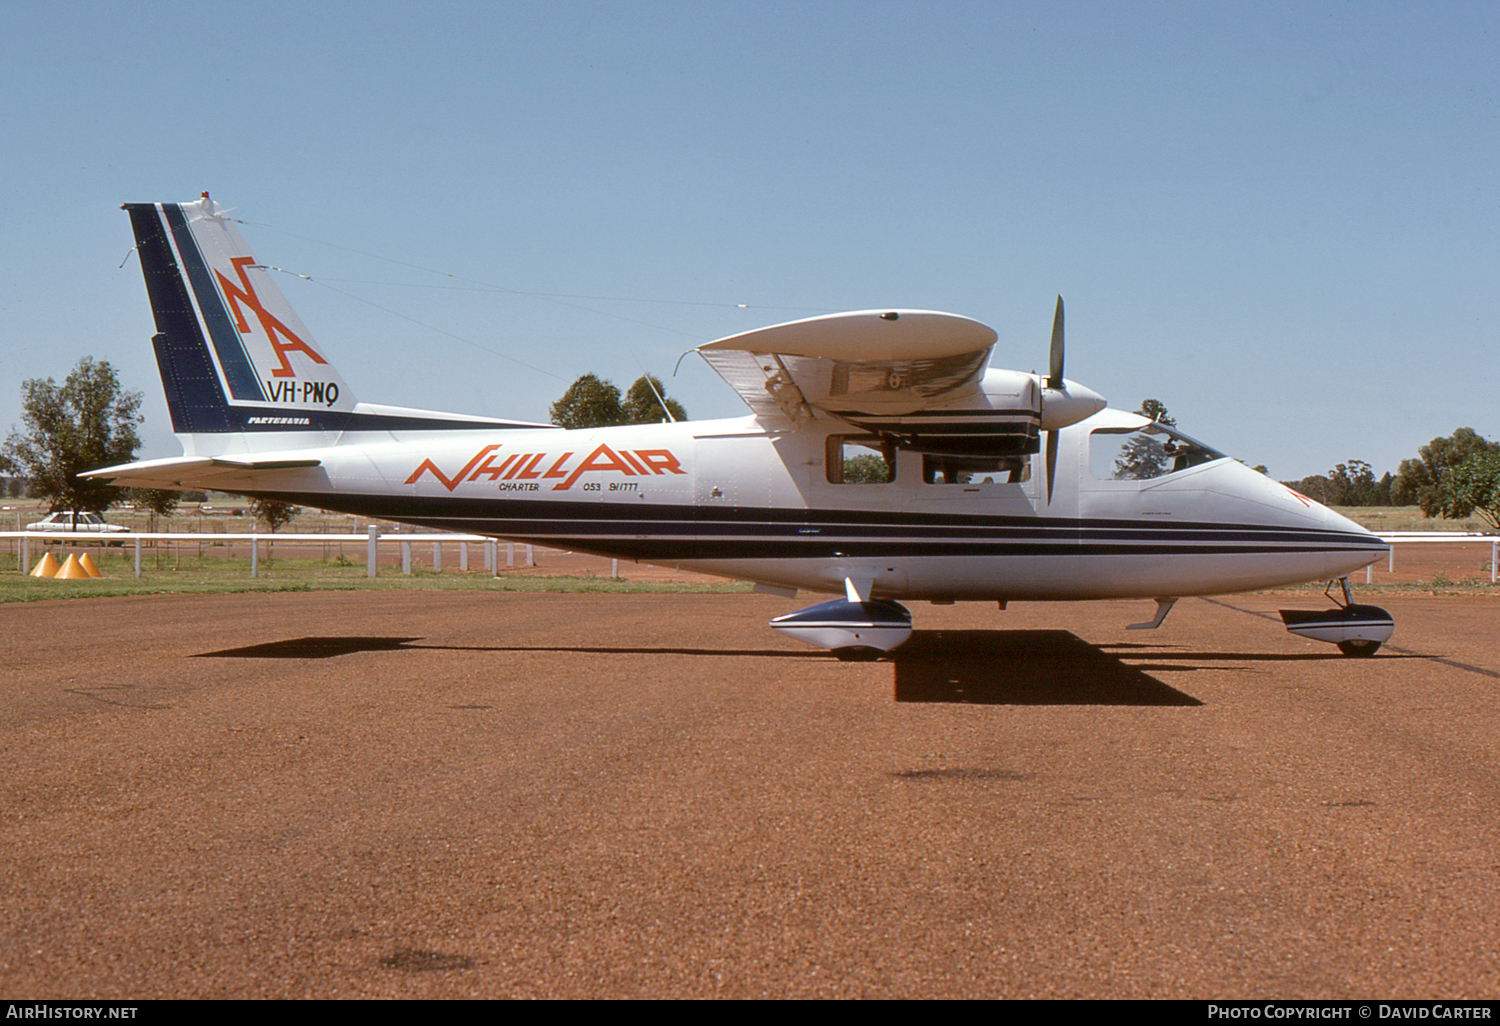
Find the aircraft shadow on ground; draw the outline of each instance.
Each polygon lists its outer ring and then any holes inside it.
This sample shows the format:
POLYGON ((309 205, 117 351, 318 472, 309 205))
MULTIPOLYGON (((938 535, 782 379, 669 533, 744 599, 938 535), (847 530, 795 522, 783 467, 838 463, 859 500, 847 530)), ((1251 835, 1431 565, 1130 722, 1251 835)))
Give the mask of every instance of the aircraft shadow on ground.
POLYGON ((261 658, 316 659, 327 658, 359 652, 399 650, 420 639, 411 637, 304 637, 198 654, 197 658, 261 658))
MULTIPOLYGON (((1184 671, 1223 659, 1320 659, 1338 656, 1261 656, 1225 653, 1164 652, 1156 646, 1121 644, 1096 646, 1065 630, 944 630, 914 632, 907 642, 884 660, 892 669, 896 702, 1026 705, 1198 706, 1203 703, 1150 675, 1147 670, 1184 671), (1137 661, 1128 665, 1120 655, 1137 661)), ((415 644, 425 639, 414 637, 358 636, 354 637, 301 637, 197 654, 197 658, 322 659, 362 652, 426 651, 549 652, 798 659, 832 659, 813 650, 683 648, 668 646, 455 646, 415 644)))
POLYGON ((917 631, 893 656, 896 702, 1028 705, 1069 705, 1199 706, 1203 703, 1064 630, 999 631, 991 630, 954 630, 950 631, 917 631))
POLYGON ((530 652, 549 652, 578 654, 641 655, 746 656, 780 658, 819 658, 815 650, 737 649, 688 648, 664 646, 584 646, 486 645, 482 646, 415 644, 426 639, 409 637, 303 637, 197 654, 196 658, 262 658, 319 659, 362 652, 409 651, 530 652))

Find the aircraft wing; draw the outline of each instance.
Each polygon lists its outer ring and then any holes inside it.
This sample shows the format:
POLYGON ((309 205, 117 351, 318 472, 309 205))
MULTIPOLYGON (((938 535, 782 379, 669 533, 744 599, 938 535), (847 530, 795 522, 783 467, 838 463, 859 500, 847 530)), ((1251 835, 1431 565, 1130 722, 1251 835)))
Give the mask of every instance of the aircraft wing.
POLYGON ((268 485, 272 476, 284 471, 317 467, 321 463, 318 459, 239 456, 204 457, 170 458, 144 461, 86 472, 81 477, 109 479, 120 486, 171 489, 214 489, 234 492, 268 485))
POLYGON ((916 310, 873 310, 833 314, 766 327, 701 345, 696 350, 757 414, 781 413, 796 423, 813 408, 847 419, 852 415, 898 417, 934 407, 960 405, 979 396, 981 378, 997 335, 993 329, 972 319, 948 313, 916 310))

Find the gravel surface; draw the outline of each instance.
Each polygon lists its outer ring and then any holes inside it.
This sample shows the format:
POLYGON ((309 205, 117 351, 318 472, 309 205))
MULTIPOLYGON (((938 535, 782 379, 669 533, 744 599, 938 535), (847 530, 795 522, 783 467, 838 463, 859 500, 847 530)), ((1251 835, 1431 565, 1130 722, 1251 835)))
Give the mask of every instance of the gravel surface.
POLYGON ((0 991, 13 998, 384 997, 1289 997, 1494 998, 1500 995, 1500 705, 1494 598, 1384 597, 1398 633, 1375 659, 1352 660, 1282 630, 1277 606, 1321 607, 1320 596, 1183 600, 1158 632, 1125 632, 1152 604, 913 607, 919 630, 897 661, 846 665, 767 630, 765 620, 810 602, 747 594, 623 595, 379 592, 156 597, 7 605, 0 733, 0 804, 5 852, 0 900, 0 991))

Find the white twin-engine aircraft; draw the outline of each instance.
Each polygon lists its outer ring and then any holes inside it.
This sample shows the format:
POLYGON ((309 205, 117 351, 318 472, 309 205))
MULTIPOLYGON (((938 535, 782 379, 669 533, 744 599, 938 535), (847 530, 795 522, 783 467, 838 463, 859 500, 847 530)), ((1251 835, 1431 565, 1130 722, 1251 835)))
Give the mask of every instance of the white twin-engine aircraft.
MULTIPOLYGON (((916 309, 842 313, 768 327, 701 345, 697 351, 749 405, 748 418, 580 430, 363 403, 325 357, 219 205, 207 196, 184 204, 127 204, 157 329, 153 342, 171 417, 186 454, 90 472, 129 486, 220 490, 382 519, 664 564, 752 582, 758 591, 789 597, 802 590, 843 596, 772 620, 773 628, 846 659, 876 658, 910 636, 912 615, 895 600, 998 602, 1146 598, 1157 601, 1156 627, 1177 598, 1342 578, 1387 553, 1386 544, 1359 526, 1178 431, 1136 414, 1106 409, 1102 396, 1063 377, 1063 307, 1058 299, 1048 375, 986 368, 997 333, 970 318, 916 309)), ((1358 655, 1371 654, 1394 628, 1385 611, 1351 603, 1345 578, 1342 605, 1319 612, 1286 612, 1288 628, 1358 655)))

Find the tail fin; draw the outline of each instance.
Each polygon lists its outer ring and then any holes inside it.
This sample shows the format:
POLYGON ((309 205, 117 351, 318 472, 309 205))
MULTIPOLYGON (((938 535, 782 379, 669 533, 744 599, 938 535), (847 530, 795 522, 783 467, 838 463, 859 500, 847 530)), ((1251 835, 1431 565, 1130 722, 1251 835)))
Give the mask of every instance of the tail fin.
POLYGON ((356 404, 352 391, 323 355, 262 266, 258 264, 233 223, 205 191, 200 200, 182 204, 127 204, 157 329, 153 342, 174 431, 180 435, 238 432, 340 430, 356 404))

